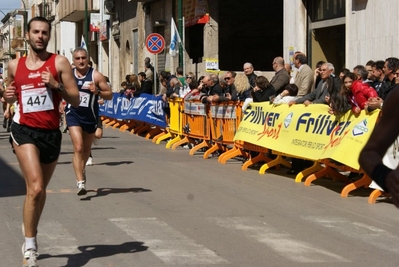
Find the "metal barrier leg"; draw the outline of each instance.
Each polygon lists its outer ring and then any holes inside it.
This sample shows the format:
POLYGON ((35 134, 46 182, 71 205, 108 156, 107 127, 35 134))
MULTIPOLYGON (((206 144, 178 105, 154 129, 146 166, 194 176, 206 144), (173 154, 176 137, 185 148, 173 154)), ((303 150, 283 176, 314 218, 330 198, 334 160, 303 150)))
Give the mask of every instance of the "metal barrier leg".
POLYGON ((201 143, 195 146, 191 149, 190 150, 189 154, 192 155, 194 155, 196 151, 197 151, 202 148, 206 147, 210 147, 210 145, 208 141, 204 140, 201 143))
POLYGON ((291 163, 284 159, 283 156, 279 155, 277 155, 277 158, 268 162, 261 166, 260 171, 259 169, 259 174, 264 174, 266 171, 268 169, 275 166, 280 165, 280 164, 285 166, 289 168, 291 167, 291 163))
POLYGON ((250 166, 257 163, 258 162, 262 162, 260 161, 267 162, 271 162, 269 161, 273 160, 266 156, 264 152, 260 152, 257 156, 248 160, 243 164, 241 169, 243 170, 247 170, 249 166, 250 166))
POLYGON ((325 166, 325 167, 317 172, 312 174, 306 178, 304 185, 306 186, 310 186, 311 183, 315 180, 327 175, 329 171, 328 170, 329 166, 325 166))
POLYGON ((105 124, 105 128, 109 128, 107 127, 111 126, 117 122, 114 118, 113 120, 112 120, 105 124))
MULTIPOLYGON (((236 154, 239 149, 238 147, 234 146, 233 148, 223 153, 218 157, 218 161, 220 162, 224 161, 223 165, 228 159, 230 159, 240 154, 236 154), (232 156, 229 155, 231 154, 232 156), (224 158, 227 157, 226 159, 224 158)), ((241 153, 240 151, 239 153, 241 153)))
POLYGON ((184 137, 184 138, 178 141, 172 145, 171 149, 174 150, 179 146, 183 145, 190 142, 189 141, 189 140, 187 136, 184 137))
POLYGON ((159 134, 162 130, 158 127, 154 127, 156 128, 150 128, 152 129, 148 131, 145 137, 145 139, 150 139, 155 136, 159 134))
POLYGON ((216 143, 204 153, 203 157, 204 159, 208 159, 208 158, 211 154, 219 149, 219 145, 216 143))
POLYGON ((304 170, 297 174, 296 179, 295 177, 295 182, 301 182, 304 177, 308 176, 313 173, 318 171, 322 168, 319 162, 316 161, 312 166, 304 170))
POLYGON ((371 204, 375 204, 378 197, 382 196, 389 197, 391 196, 387 193, 385 193, 377 189, 375 189, 370 195, 368 199, 368 203, 371 204))
POLYGON ((361 179, 349 184, 346 186, 344 188, 341 192, 341 197, 347 197, 350 192, 358 188, 370 185, 371 181, 371 177, 370 179, 366 174, 364 174, 361 179))
POLYGON ((160 144, 161 142, 162 141, 168 139, 168 138, 172 138, 172 135, 169 131, 167 134, 163 135, 158 138, 157 137, 156 144, 160 144))
POLYGON ((220 160, 218 158, 218 161, 222 164, 226 164, 227 160, 231 159, 237 156, 244 155, 242 156, 247 156, 248 153, 243 150, 243 149, 235 147, 227 152, 222 154, 224 156, 219 156, 220 160))
POLYGON ((168 133, 166 130, 163 130, 162 132, 153 137, 152 142, 155 143, 156 143, 157 140, 168 133))
POLYGON ((182 139, 180 135, 177 135, 173 137, 173 134, 172 136, 172 140, 168 141, 166 145, 166 148, 171 148, 172 145, 177 142, 181 140, 182 139))
POLYGON ((146 127, 146 123, 141 123, 135 127, 131 130, 130 131, 131 134, 135 134, 139 131, 144 127, 146 127))
POLYGON ((143 124, 145 125, 139 129, 136 133, 136 135, 139 135, 143 133, 147 132, 151 130, 151 125, 147 124, 143 124))

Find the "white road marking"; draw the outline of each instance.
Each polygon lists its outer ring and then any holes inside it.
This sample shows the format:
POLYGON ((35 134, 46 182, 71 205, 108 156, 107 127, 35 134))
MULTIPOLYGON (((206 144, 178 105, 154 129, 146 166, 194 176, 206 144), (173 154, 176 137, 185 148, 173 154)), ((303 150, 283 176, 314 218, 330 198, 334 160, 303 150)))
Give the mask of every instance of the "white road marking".
POLYGON ((56 221, 50 221, 46 220, 39 223, 38 234, 37 241, 38 239, 39 252, 42 254, 47 253, 51 255, 76 254, 81 252, 77 249, 78 245, 78 241, 64 228, 60 222, 56 221))
POLYGON ((228 218, 209 218, 213 221, 216 221, 217 225, 230 230, 243 232, 241 233, 259 242, 265 244, 285 258, 295 262, 305 263, 326 262, 350 262, 350 261, 340 256, 303 241, 296 240, 287 233, 277 230, 263 222, 251 218, 241 217, 232 217, 228 218))
POLYGON ((215 264, 228 263, 228 261, 219 256, 213 251, 197 243, 193 240, 174 229, 162 221, 155 218, 114 218, 109 220, 126 233, 137 241, 145 242, 143 245, 148 246, 150 251, 153 253, 165 263, 174 265, 207 264, 215 264))
POLYGON ((312 216, 304 216, 303 219, 304 219, 331 229, 344 235, 354 239, 359 240, 359 239, 364 242, 378 247, 385 250, 392 252, 399 253, 399 249, 398 245, 399 241, 399 237, 398 237, 387 231, 376 227, 359 222, 353 222, 348 220, 344 218, 336 217, 329 217, 331 218, 312 216))

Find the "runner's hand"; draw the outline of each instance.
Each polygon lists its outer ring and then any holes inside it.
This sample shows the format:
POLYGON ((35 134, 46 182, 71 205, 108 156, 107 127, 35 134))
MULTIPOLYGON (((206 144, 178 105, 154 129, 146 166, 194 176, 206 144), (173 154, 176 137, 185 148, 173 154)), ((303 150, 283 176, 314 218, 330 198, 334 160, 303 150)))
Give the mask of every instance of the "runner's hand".
POLYGON ((53 89, 57 89, 59 87, 59 83, 55 80, 48 66, 46 67, 46 71, 43 71, 41 74, 42 82, 46 84, 49 87, 53 89))
POLYGON ((3 96, 6 102, 8 103, 12 103, 16 101, 16 96, 15 91, 16 93, 15 81, 13 81, 7 86, 7 90, 5 91, 3 96))

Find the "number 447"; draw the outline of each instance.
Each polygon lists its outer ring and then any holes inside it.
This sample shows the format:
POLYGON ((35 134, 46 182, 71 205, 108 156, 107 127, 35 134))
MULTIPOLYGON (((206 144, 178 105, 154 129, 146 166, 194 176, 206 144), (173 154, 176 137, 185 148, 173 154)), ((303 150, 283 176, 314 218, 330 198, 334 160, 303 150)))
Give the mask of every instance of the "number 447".
POLYGON ((32 106, 35 105, 44 105, 45 102, 47 97, 46 95, 42 95, 44 96, 29 97, 28 102, 27 100, 27 104, 32 106))

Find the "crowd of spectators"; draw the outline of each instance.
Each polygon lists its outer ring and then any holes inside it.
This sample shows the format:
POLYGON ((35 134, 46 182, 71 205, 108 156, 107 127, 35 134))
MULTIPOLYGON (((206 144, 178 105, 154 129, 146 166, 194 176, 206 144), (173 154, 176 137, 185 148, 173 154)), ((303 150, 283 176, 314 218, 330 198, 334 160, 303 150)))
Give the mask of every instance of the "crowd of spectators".
MULTIPOLYGON (((244 63, 242 73, 231 70, 226 71, 223 75, 213 74, 202 76, 197 80, 193 72, 189 72, 184 75, 182 68, 178 67, 174 74, 161 70, 157 76, 159 90, 157 94, 162 96, 165 101, 169 98, 182 98, 186 100, 199 100, 205 104, 232 101, 242 102, 244 111, 254 102, 269 102, 275 105, 288 104, 289 106, 318 104, 329 105, 328 113, 340 116, 351 110, 356 117, 363 109, 367 112, 382 108, 384 101, 392 91, 399 87, 399 59, 394 57, 376 61, 370 60, 364 65, 357 65, 353 69, 343 68, 336 73, 334 65, 329 62, 319 61, 313 70, 308 64, 307 56, 298 50, 293 57, 293 64, 285 63, 281 56, 275 57, 272 63, 274 74, 270 81, 264 76, 255 74, 253 65, 248 62, 244 63)), ((152 93, 154 69, 147 57, 145 63, 145 72, 140 72, 137 80, 134 75, 126 76, 126 82, 122 83, 121 93, 125 94, 128 98, 137 96, 143 93, 152 93)), ((297 164, 294 160, 290 174, 296 174, 307 166, 305 161, 297 164)))

